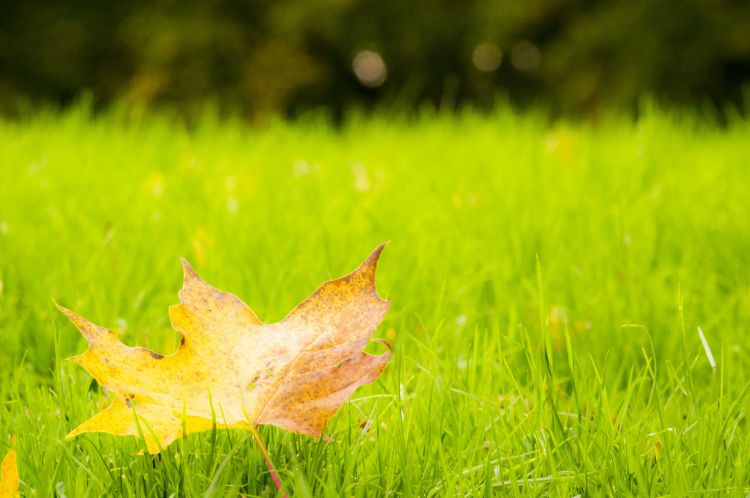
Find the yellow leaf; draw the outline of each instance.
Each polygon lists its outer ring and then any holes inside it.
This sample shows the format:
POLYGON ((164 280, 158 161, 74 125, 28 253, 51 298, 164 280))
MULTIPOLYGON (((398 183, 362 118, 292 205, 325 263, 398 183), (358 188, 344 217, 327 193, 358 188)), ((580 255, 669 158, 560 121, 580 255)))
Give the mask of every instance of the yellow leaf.
POLYGON ((156 453, 184 434, 212 429, 214 420, 220 427, 248 429, 255 425, 271 424, 293 432, 320 438, 329 419, 359 386, 375 381, 389 361, 390 352, 375 356, 362 351, 391 304, 378 296, 375 286, 375 273, 382 244, 351 274, 325 283, 277 324, 263 324, 247 305, 234 295, 219 290, 204 282, 183 259, 184 283, 179 295, 181 304, 169 307, 172 326, 184 336, 176 353, 164 356, 143 348, 125 346, 113 331, 93 324, 73 312, 58 306, 89 341, 89 349, 72 360, 82 365, 100 384, 117 394, 112 404, 70 432, 68 438, 87 432, 104 432, 119 435, 143 435, 149 452, 156 453))
POLYGON ((11 449, 7 452, 0 465, 0 498, 12 498, 20 496, 19 493, 19 480, 17 468, 17 459, 15 449, 15 437, 14 437, 11 445, 11 449))

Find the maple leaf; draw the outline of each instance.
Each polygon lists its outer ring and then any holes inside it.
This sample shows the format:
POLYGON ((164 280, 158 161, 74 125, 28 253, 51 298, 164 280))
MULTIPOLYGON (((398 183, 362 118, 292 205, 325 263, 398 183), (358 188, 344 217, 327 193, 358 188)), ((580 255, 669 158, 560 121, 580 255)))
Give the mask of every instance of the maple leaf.
POLYGON ((17 466, 17 458, 15 450, 15 436, 12 440, 11 447, 6 454, 0 465, 0 498, 14 498, 19 496, 19 480, 17 466))
POLYGON ((184 434, 210 430, 216 425, 249 430, 258 425, 271 424, 296 433, 320 437, 330 418, 358 387, 376 380, 389 361, 390 351, 380 355, 366 354, 363 350, 391 303, 380 298, 374 285, 377 262, 384 245, 380 245, 355 271, 341 278, 326 282, 278 323, 263 324, 247 305, 234 295, 217 289, 204 282, 184 259, 184 283, 179 293, 180 303, 169 308, 172 326, 184 336, 175 354, 165 356, 140 347, 130 347, 122 343, 113 331, 93 324, 71 311, 57 305, 89 341, 87 352, 70 359, 85 368, 100 384, 116 394, 112 404, 70 432, 67 439, 88 432, 104 432, 119 435, 143 435, 149 452, 156 453, 184 434))

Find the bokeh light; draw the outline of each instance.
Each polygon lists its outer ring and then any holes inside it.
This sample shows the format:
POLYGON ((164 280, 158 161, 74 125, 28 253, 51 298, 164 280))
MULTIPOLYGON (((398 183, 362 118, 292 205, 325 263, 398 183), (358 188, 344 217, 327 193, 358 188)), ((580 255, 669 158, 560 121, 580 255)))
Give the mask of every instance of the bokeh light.
POLYGON ((491 72, 498 69, 502 61, 502 51, 495 43, 487 42, 483 42, 476 46, 472 54, 472 62, 477 69, 483 72, 491 72))
POLYGON ((514 44, 511 50, 510 57, 512 65, 517 69, 521 71, 530 71, 536 69, 539 65, 541 61, 541 54, 539 48, 533 43, 527 40, 521 40, 514 44))
POLYGON ((354 58, 352 64, 352 68, 355 75, 362 85, 371 88, 376 88, 381 86, 385 81, 387 77, 387 67, 381 55, 376 52, 369 50, 364 50, 357 53, 354 58))
POLYGON ((352 69, 359 82, 363 85, 369 88, 377 88, 383 84, 388 76, 388 70, 383 59, 380 54, 371 50, 362 50, 355 55, 352 64, 352 69))

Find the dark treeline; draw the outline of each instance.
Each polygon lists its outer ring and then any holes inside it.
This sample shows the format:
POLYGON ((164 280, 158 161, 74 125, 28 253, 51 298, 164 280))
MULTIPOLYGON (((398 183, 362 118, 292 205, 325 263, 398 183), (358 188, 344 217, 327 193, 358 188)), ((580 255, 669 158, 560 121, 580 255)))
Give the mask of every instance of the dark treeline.
POLYGON ((320 105, 339 110, 353 104, 366 106, 378 103, 411 107, 427 101, 446 106, 467 103, 487 108, 500 98, 521 105, 542 106, 558 113, 588 114, 602 107, 631 107, 643 96, 652 96, 665 104, 742 105, 750 75, 750 3, 746 0, 504 0, 412 0, 214 0, 125 0, 107 3, 84 0, 1 0, 0 5, 0 110, 8 112, 36 103, 65 105, 86 92, 99 104, 121 101, 179 108, 187 112, 208 103, 250 116, 271 112, 292 113, 320 105))

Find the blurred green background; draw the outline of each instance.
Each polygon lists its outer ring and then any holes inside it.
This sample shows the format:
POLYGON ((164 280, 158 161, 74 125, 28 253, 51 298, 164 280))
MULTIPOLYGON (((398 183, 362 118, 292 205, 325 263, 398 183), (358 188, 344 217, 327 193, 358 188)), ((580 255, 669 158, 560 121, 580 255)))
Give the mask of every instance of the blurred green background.
POLYGON ((391 240, 378 271, 378 291, 394 303, 376 335, 393 342, 392 362, 378 382, 358 390, 327 428, 335 444, 264 427, 261 433, 290 497, 575 496, 750 496, 750 333, 750 118, 750 2, 682 0, 563 2, 554 0, 370 2, 350 0, 85 2, 0 0, 0 456, 16 434, 22 496, 273 497, 275 491, 261 454, 245 431, 217 431, 181 439, 158 460, 137 457, 137 439, 93 434, 65 442, 65 434, 108 404, 110 395, 80 367, 63 359, 86 350, 85 340, 55 308, 52 299, 117 332, 125 343, 169 355, 180 343, 167 315, 181 281, 180 254, 209 282, 241 297, 268 323, 279 320, 322 282, 349 272, 380 242, 391 240))
POLYGON ((335 114, 353 106, 368 107, 375 105, 411 109, 427 103, 449 109, 466 104, 486 109, 499 102, 547 109, 555 115, 594 115, 604 108, 634 109, 645 95, 663 104, 720 109, 744 109, 750 74, 750 2, 743 0, 623 0, 601 1, 522 0, 491 1, 307 0, 126 1, 102 3, 77 0, 3 0, 0 4, 0 111, 12 114, 39 104, 67 105, 86 93, 99 106, 122 101, 194 114, 208 105, 225 112, 253 117, 274 113, 296 116, 311 108, 328 107, 335 114))

